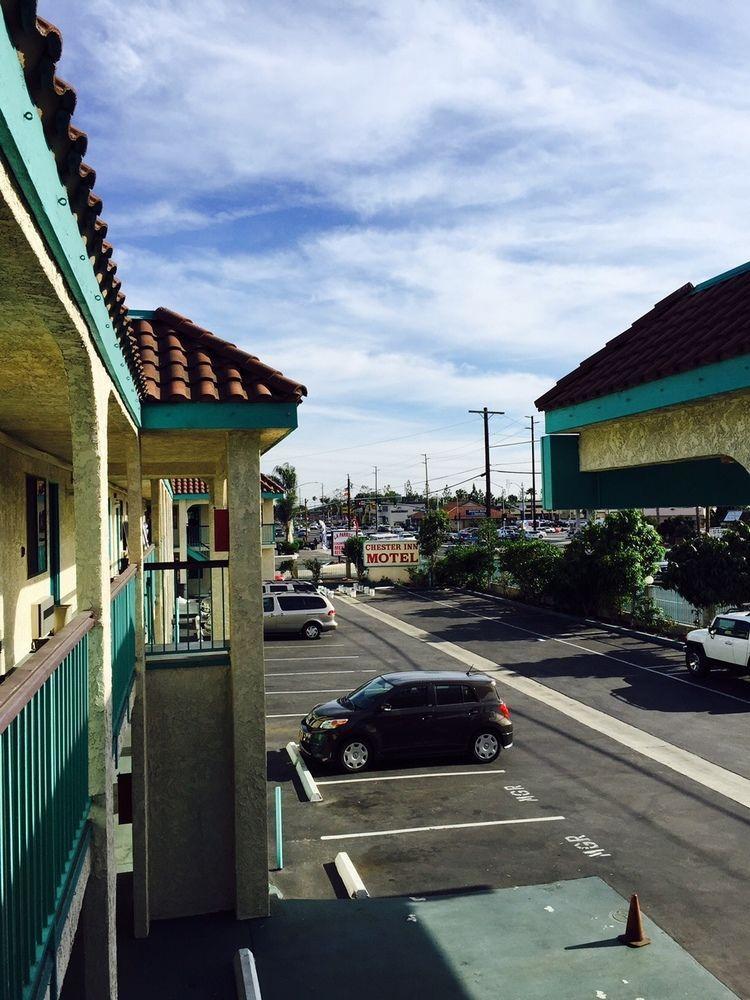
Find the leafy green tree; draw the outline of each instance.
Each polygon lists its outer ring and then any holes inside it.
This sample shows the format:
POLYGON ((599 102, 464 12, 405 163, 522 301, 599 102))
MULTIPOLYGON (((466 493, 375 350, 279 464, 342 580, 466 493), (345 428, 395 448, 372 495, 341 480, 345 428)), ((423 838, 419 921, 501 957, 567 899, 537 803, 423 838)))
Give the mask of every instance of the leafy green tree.
POLYGON ((312 574, 312 581, 315 587, 319 585, 321 577, 323 563, 318 559, 314 558, 305 561, 304 565, 306 569, 310 570, 312 574))
POLYGON ((480 523, 478 530, 477 545, 481 552, 480 566, 481 578, 481 585, 489 588, 495 569, 495 558, 499 543, 496 521, 485 517, 480 523))
POLYGON ((346 539, 343 550, 347 564, 354 564, 358 578, 362 577, 365 571, 364 556, 364 537, 357 535, 346 539))
POLYGON ((430 510, 425 514, 420 523, 418 531, 418 538, 420 553, 428 559, 431 581, 433 577, 435 563, 438 551, 448 538, 449 530, 449 520, 446 512, 442 510, 430 510))
POLYGON ((580 530, 565 550, 557 581, 557 594, 560 601, 570 607, 596 613, 621 612, 632 606, 644 587, 646 579, 655 572, 664 554, 664 548, 658 533, 639 511, 623 510, 611 513, 600 523, 590 523, 580 530))
POLYGON ((510 575, 517 586, 522 597, 533 600, 538 600, 554 592, 558 570, 563 556, 560 548, 540 539, 522 539, 503 546, 500 555, 500 566, 510 575))
POLYGON ((676 544, 668 553, 668 564, 662 575, 662 585, 678 592, 686 601, 705 612, 708 617, 712 617, 717 607, 741 604, 750 600, 750 526, 738 521, 733 528, 726 531, 721 538, 705 535, 700 535, 676 544))
POLYGON ((298 481, 296 470, 289 462, 274 467, 273 474, 283 486, 285 494, 284 498, 276 501, 276 511, 284 525, 286 541, 290 543, 294 540, 294 516, 298 503, 297 489, 298 481))

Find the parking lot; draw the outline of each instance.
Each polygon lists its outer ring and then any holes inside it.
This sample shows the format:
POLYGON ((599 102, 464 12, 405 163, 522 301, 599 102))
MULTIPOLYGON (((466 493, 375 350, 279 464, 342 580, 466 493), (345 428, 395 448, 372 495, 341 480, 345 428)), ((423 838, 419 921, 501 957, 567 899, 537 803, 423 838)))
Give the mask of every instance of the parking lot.
MULTIPOLYGON (((714 791, 524 694, 497 686, 513 712, 516 743, 491 765, 476 765, 459 758, 418 759, 382 765, 355 777, 312 763, 323 801, 308 803, 283 747, 296 738, 299 720, 317 703, 337 697, 379 673, 400 670, 461 668, 437 634, 429 642, 395 630, 366 614, 367 605, 336 600, 340 629, 316 642, 288 639, 266 642, 269 783, 283 788, 284 870, 271 872, 271 880, 286 898, 329 899, 346 895, 332 863, 338 851, 347 851, 372 897, 429 897, 436 894, 537 884, 596 875, 625 897, 638 890, 649 915, 712 972, 742 995, 750 995, 750 935, 745 918, 747 883, 744 845, 748 832, 748 810, 714 791)), ((408 621, 411 600, 398 592, 377 597, 368 605, 408 621)), ((454 609, 444 609, 452 643, 460 643, 454 609)), ((269 795, 269 857, 274 857, 273 799, 269 795)), ((467 650, 478 635, 471 621, 466 620, 467 650)), ((504 662, 501 636, 493 655, 497 663, 504 662)), ((517 635, 508 640, 517 658, 520 644, 517 635)), ((538 639, 524 638, 537 658, 538 639)), ((674 655, 666 653, 665 668, 675 667, 674 655)), ((624 922, 625 912, 613 914, 613 920, 624 922)), ((441 615, 441 608, 432 606, 428 615, 441 615)))

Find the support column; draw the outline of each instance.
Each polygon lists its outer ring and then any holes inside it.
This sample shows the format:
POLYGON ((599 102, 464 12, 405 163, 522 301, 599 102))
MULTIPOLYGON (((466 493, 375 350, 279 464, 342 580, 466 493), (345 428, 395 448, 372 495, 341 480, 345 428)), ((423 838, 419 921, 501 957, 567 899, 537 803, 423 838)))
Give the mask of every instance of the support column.
POLYGON ((135 437, 129 444, 127 458, 129 528, 128 537, 130 562, 138 565, 135 592, 135 694, 131 720, 133 835, 133 927, 136 938, 147 937, 149 930, 148 867, 148 806, 147 761, 146 695, 143 606, 144 587, 142 518, 143 506, 141 456, 139 440, 135 437))
POLYGON ((114 844, 114 762, 112 750, 112 688, 108 520, 107 419, 108 392, 94 381, 81 379, 70 393, 76 548, 77 596, 79 610, 92 610, 96 623, 88 638, 89 700, 89 787, 91 798, 91 870, 86 891, 84 913, 86 997, 90 1000, 117 1000, 117 960, 115 910, 116 898, 116 870, 114 844))
MULTIPOLYGON (((187 554, 188 541, 187 537, 188 531, 188 505, 186 501, 181 501, 177 504, 178 520, 178 554, 180 562, 187 562, 188 555, 187 554)), ((185 585, 184 595, 187 596, 187 569, 180 570, 180 582, 185 585)))
POLYGON ((264 669, 261 570, 259 432, 247 430, 230 432, 227 437, 229 530, 229 604, 231 627, 231 669, 234 757, 236 916, 240 919, 268 915, 268 881, 264 669))

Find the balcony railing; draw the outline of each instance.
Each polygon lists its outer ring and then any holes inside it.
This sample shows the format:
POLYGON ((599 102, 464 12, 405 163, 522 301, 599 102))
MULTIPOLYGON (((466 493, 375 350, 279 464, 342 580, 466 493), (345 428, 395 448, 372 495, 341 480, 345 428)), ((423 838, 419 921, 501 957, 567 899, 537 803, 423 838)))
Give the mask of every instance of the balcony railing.
POLYGON ((188 523, 187 528, 187 546, 203 553, 208 553, 210 544, 209 526, 193 523, 188 523))
POLYGON ((261 540, 263 546, 275 545, 275 524, 268 524, 264 523, 262 526, 261 540))
POLYGON ((208 560, 197 563, 193 561, 153 562, 144 564, 145 624, 146 640, 145 651, 148 656, 223 650, 229 648, 228 560, 208 560))
POLYGON ((90 615, 80 615, 8 676, 0 686, 0 957, 0 997, 11 1000, 37 996, 52 965, 60 916, 65 913, 85 843, 90 802, 88 786, 88 633, 94 623, 90 615))
POLYGON ((130 696, 135 676, 135 602, 137 566, 131 565, 113 580, 111 586, 111 651, 112 673, 112 716, 113 748, 116 753, 121 728, 129 707, 130 696))

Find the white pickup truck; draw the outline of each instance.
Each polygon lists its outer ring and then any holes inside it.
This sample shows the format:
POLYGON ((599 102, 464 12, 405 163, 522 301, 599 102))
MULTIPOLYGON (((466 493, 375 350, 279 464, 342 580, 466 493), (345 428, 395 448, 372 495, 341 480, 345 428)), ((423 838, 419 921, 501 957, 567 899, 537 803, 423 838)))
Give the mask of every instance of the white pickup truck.
POLYGON ((713 667, 727 668, 747 672, 750 668, 750 612, 742 611, 732 611, 715 617, 709 627, 690 631, 686 638, 686 666, 689 672, 697 676, 706 676, 713 667))

